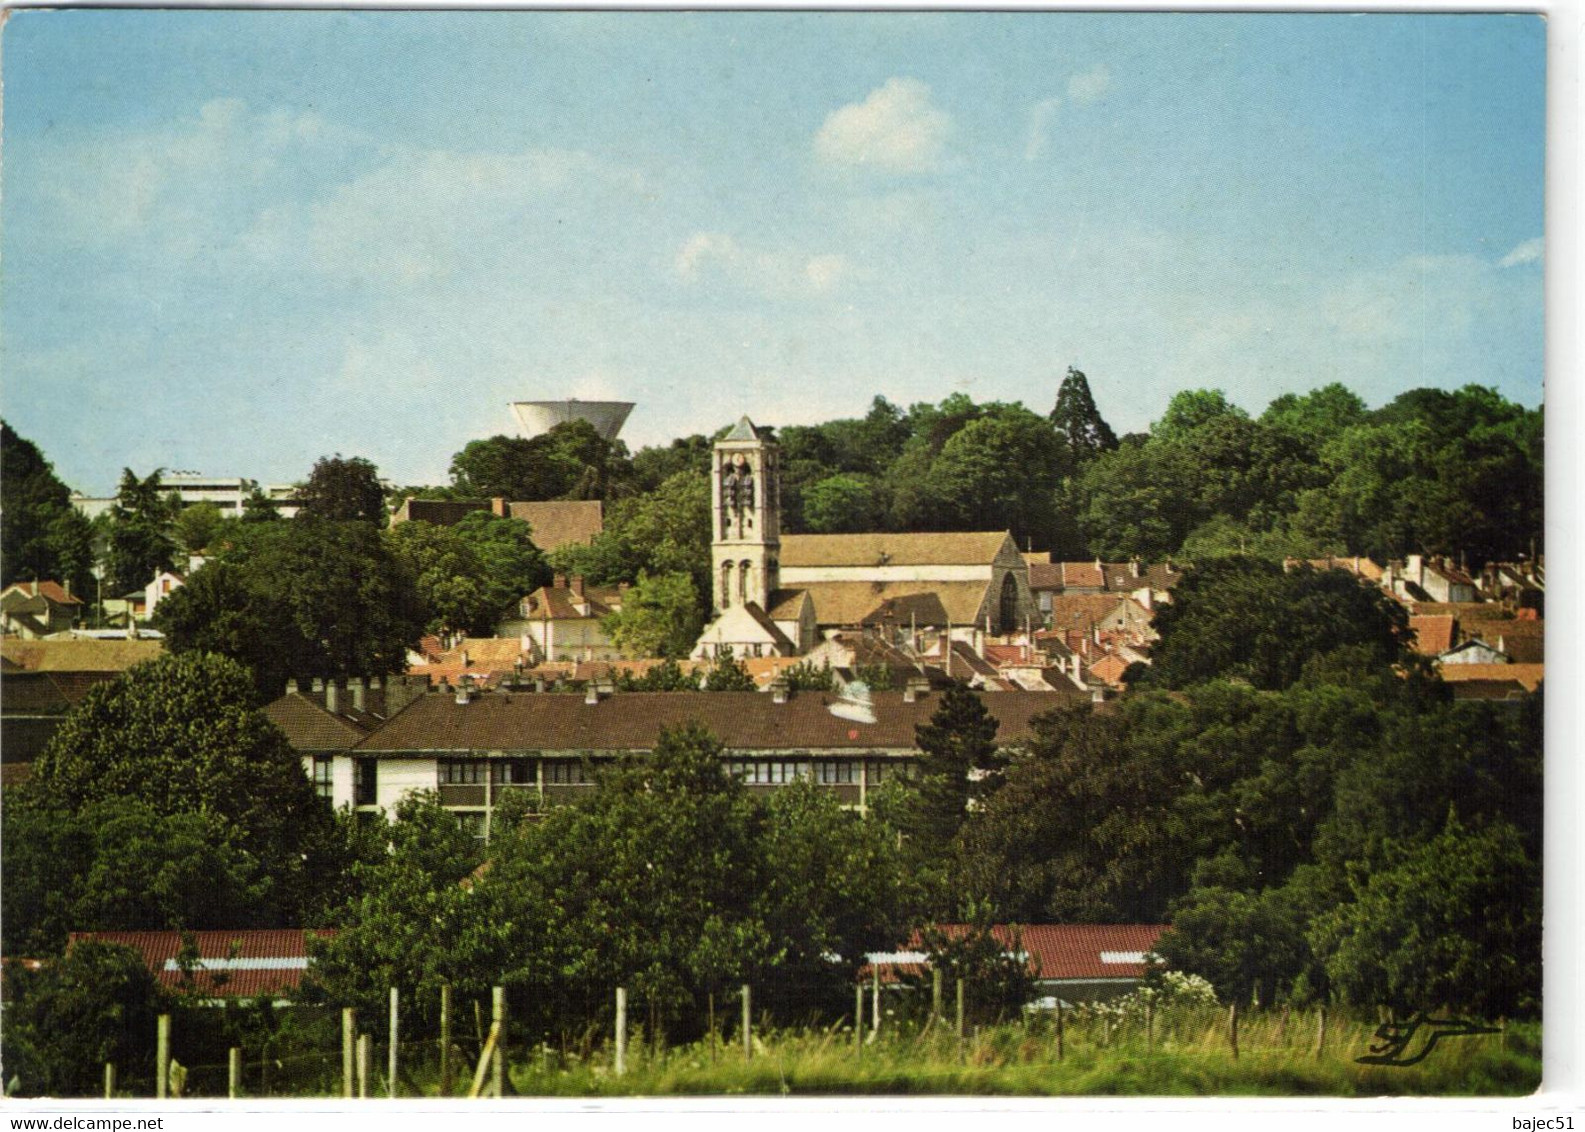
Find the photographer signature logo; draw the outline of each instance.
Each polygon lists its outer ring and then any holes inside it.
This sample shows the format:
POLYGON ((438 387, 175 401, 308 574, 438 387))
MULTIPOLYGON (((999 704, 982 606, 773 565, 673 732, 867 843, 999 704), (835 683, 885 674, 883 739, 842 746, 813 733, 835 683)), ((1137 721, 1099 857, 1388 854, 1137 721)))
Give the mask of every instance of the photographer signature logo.
POLYGON ((1385 1022, 1376 1029, 1369 1054, 1355 1059, 1357 1063, 1406 1067, 1424 1060, 1442 1038, 1498 1033, 1497 1027, 1481 1026, 1468 1020, 1432 1018, 1418 1011, 1411 1019, 1403 1022, 1385 1022), (1415 1044, 1418 1037, 1425 1042, 1410 1056, 1404 1056, 1415 1044))

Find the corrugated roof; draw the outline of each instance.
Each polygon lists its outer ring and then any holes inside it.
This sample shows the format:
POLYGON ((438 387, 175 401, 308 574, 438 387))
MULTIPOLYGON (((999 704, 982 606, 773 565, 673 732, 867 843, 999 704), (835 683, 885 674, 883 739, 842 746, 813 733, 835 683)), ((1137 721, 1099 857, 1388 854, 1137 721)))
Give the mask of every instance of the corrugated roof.
MULTIPOLYGON (((200 992, 219 997, 285 997, 296 991, 308 966, 307 938, 310 934, 328 939, 335 931, 308 931, 301 929, 273 929, 269 930, 206 931, 189 932, 198 950, 199 969, 192 972, 193 985, 200 992)), ((173 989, 183 987, 186 974, 177 962, 183 943, 183 933, 176 931, 104 931, 69 933, 68 948, 89 940, 128 946, 139 952, 160 984, 173 989)))
POLYGON ((547 553, 565 545, 590 543, 603 529, 603 504, 598 500, 582 501, 537 501, 513 502, 509 504, 511 517, 528 522, 532 529, 532 540, 537 547, 547 553))
POLYGON ((153 659, 163 652, 163 643, 158 640, 120 640, 70 639, 29 641, 15 640, 0 640, 0 653, 29 671, 50 672, 120 672, 138 663, 153 659))
MULTIPOLYGON (((906 598, 920 599, 925 595, 933 595, 940 604, 943 618, 955 624, 977 623, 991 585, 989 581, 942 582, 938 581, 823 581, 800 584, 815 603, 816 622, 822 625, 857 626, 878 615, 885 602, 906 598)), ((916 616, 933 608, 921 601, 911 607, 916 616)), ((920 620, 918 624, 927 625, 928 621, 920 620)))
POLYGON ((988 532, 945 532, 782 535, 780 562, 782 568, 841 566, 868 567, 879 565, 975 565, 992 563, 1012 536, 1006 531, 988 532))
MULTIPOLYGON (((794 693, 785 704, 771 704, 758 692, 618 693, 590 706, 581 695, 491 692, 460 706, 451 695, 426 694, 356 746, 360 753, 478 750, 634 751, 651 749, 661 728, 697 720, 730 749, 755 750, 914 748, 916 724, 928 722, 940 701, 939 694, 922 694, 914 704, 903 703, 903 692, 874 692, 875 724, 858 724, 830 714, 833 697, 825 693, 794 693)), ((1041 713, 1088 700, 1081 692, 1025 693, 998 697, 987 706, 1000 722, 999 741, 1009 743, 1030 735, 1030 720, 1041 713)))

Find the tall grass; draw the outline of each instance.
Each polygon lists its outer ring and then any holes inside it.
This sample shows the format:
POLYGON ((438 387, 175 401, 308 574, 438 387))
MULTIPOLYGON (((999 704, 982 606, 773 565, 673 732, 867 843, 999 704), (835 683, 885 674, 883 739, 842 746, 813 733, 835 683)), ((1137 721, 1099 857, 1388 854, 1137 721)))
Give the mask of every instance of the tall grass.
POLYGON ((1270 1011, 1239 1019, 1239 1057, 1231 1056, 1226 1016, 1201 1011, 1154 1018, 1149 1024, 1118 1026, 1101 1018, 1074 1017, 1064 1028, 1062 1058, 1058 1058, 1055 1028, 1045 1019, 982 1028, 961 1042, 941 1027, 887 1027, 856 1045, 850 1027, 788 1029, 756 1037, 754 1057, 745 1058, 740 1044, 719 1039, 674 1046, 647 1043, 640 1031, 630 1037, 625 1075, 615 1075, 609 1046, 584 1046, 584 1053, 545 1048, 512 1051, 510 1080, 518 1094, 568 1096, 790 1094, 1205 1095, 1357 1096, 1403 1095, 1521 1095, 1540 1086, 1539 1024, 1511 1024, 1503 1033, 1444 1039, 1422 1063, 1407 1067, 1365 1066, 1353 1060, 1369 1050, 1375 1024, 1357 1019, 1331 1018, 1325 1048, 1316 1057, 1316 1013, 1270 1011))

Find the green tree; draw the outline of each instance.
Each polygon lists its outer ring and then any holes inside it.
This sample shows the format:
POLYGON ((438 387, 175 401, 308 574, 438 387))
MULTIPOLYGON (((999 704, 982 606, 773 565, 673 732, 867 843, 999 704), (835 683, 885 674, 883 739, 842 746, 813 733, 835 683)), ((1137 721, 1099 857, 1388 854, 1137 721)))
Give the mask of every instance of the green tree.
POLYGON ((1192 432, 1219 418, 1248 418, 1244 411, 1228 401, 1222 390, 1181 390, 1173 396, 1161 420, 1152 424, 1151 433, 1154 439, 1167 439, 1192 432))
POLYGON ((632 657, 687 658, 703 628, 703 618, 692 579, 684 573, 656 574, 640 573, 638 581, 624 593, 621 608, 602 619, 602 629, 620 650, 632 657))
POLYGON ((566 545, 549 556, 556 571, 581 576, 597 584, 635 583, 641 571, 656 574, 687 573, 692 580, 702 608, 708 607, 711 591, 710 568, 711 527, 710 518, 710 483, 708 474, 681 472, 670 477, 652 492, 623 499, 611 505, 604 529, 589 545, 566 545))
POLYGON ((19 580, 60 580, 79 595, 91 592, 93 559, 88 521, 71 505, 69 488, 56 477, 52 466, 35 444, 17 434, 0 419, 0 586, 19 580))
POLYGON ((386 519, 383 487, 380 482, 376 466, 363 457, 342 458, 339 453, 332 457, 323 457, 316 462, 304 484, 296 492, 300 505, 299 516, 339 522, 358 521, 383 525, 386 519))
POLYGON ((1010 529, 1021 545, 1029 539, 1049 546, 1055 527, 1054 500, 1063 475, 1064 453, 1049 422, 1020 407, 990 413, 968 423, 947 440, 931 464, 924 488, 934 501, 926 522, 936 529, 1010 529))
POLYGON ((482 511, 468 514, 451 528, 455 533, 477 556, 483 567, 487 596, 498 618, 509 613, 522 596, 550 583, 552 572, 541 550, 534 542, 531 526, 523 521, 482 511))
POLYGON ((752 677, 741 660, 731 653, 723 653, 716 657, 714 663, 706 674, 703 686, 705 691, 756 691, 756 686, 752 677))
POLYGON ((914 855, 926 862, 939 863, 966 818, 971 802, 986 799, 1001 783, 1000 772, 1007 763, 995 741, 999 722, 988 712, 979 696, 961 684, 953 684, 944 692, 928 723, 916 726, 916 744, 920 752, 916 762, 915 793, 902 826, 914 855))
POLYGON ((149 816, 210 815, 222 824, 201 821, 180 831, 189 842, 213 856, 235 851, 237 871, 227 875, 245 889, 254 875, 270 878, 276 889, 274 909, 290 923, 311 903, 316 870, 324 866, 331 834, 331 815, 308 781, 299 758, 280 731, 253 707, 255 694, 247 671, 219 655, 165 654, 93 688, 64 721, 37 762, 30 787, 42 806, 81 815, 100 803, 142 804, 146 814, 123 808, 116 816, 129 824, 113 843, 98 835, 102 851, 152 836, 174 836, 178 826, 151 824, 149 816), (258 863, 256 874, 243 863, 242 853, 258 863))
POLYGON ((142 590, 158 572, 171 569, 174 564, 175 544, 169 532, 178 507, 175 495, 162 490, 162 468, 139 480, 130 469, 124 469, 117 497, 110 510, 107 586, 117 595, 142 590))
POLYGON ((288 677, 341 678, 406 671, 406 650, 419 639, 427 616, 412 576, 392 552, 379 530, 366 522, 333 522, 300 516, 289 522, 238 525, 234 544, 158 605, 155 620, 172 652, 209 651, 232 657, 251 668, 260 693, 268 699, 280 694, 288 677))
POLYGON ((450 468, 453 489, 462 497, 497 497, 525 501, 570 498, 604 498, 612 476, 613 448, 588 421, 577 420, 560 423, 543 434, 530 438, 500 435, 471 442, 453 457, 450 468))
POLYGON ((217 545, 227 527, 227 522, 219 507, 214 503, 205 501, 185 507, 176 515, 173 524, 173 535, 177 545, 186 555, 202 555, 213 544, 217 545))
POLYGON ((485 565, 468 540, 453 528, 420 521, 407 521, 388 529, 382 533, 403 570, 414 579, 417 592, 427 614, 426 629, 434 633, 459 633, 472 636, 492 636, 504 604, 488 576, 485 565))
POLYGON ((1439 1008, 1468 1011, 1481 1017, 1534 1012, 1540 1003, 1540 878, 1538 864, 1525 852, 1519 831, 1504 822, 1469 830, 1450 814, 1442 832, 1424 843, 1400 842, 1389 847, 1390 865, 1373 871, 1354 869, 1349 878, 1352 900, 1316 917, 1309 937, 1338 992, 1350 1002, 1387 1006, 1400 1014, 1439 1008))
POLYGON ((880 484, 871 477, 855 474, 839 473, 820 480, 805 487, 802 495, 803 525, 806 530, 818 533, 862 532, 875 530, 882 525, 887 509, 880 484))
POLYGON ((1342 571, 1284 568, 1248 558, 1230 558, 1211 562, 1189 573, 1174 591, 1173 603, 1159 611, 1154 623, 1160 639, 1152 651, 1151 683, 1175 688, 1220 677, 1239 677, 1262 689, 1283 688, 1296 681, 1310 658, 1348 646, 1366 646, 1376 664, 1387 665, 1402 655, 1407 619, 1401 606, 1342 571))
POLYGON ((1066 467, 1069 474, 1076 473, 1095 457, 1118 447, 1117 437, 1097 409, 1085 374, 1071 366, 1060 385, 1050 419, 1060 446, 1066 451, 1066 467))
POLYGON ((6 973, 10 1000, 3 1017, 6 1071, 17 1079, 23 1096, 95 1096, 102 1087, 102 1066, 109 1061, 119 1066, 123 1081, 146 1081, 152 1077, 156 1018, 167 1006, 167 999, 138 952, 128 947, 91 941, 78 944, 64 957, 31 971, 18 964, 6 973))
POLYGON ((1313 450, 1318 451, 1328 440, 1361 423, 1367 415, 1365 403, 1358 395, 1339 383, 1332 383, 1302 395, 1289 393, 1281 395, 1272 401, 1262 415, 1261 422, 1306 442, 1313 450))

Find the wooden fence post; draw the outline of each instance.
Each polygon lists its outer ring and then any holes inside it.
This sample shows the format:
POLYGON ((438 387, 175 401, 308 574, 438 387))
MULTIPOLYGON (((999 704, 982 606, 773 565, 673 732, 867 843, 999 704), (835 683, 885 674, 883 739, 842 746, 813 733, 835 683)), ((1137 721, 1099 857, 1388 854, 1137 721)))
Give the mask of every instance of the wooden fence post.
POLYGON ((114 1063, 107 1061, 104 1066, 104 1095, 106 1100, 113 1099, 115 1091, 116 1071, 114 1063))
POLYGON ((1154 1018, 1153 1003, 1147 1000, 1145 1004, 1145 1014, 1147 1045, 1147 1053, 1153 1052, 1154 1025, 1154 1018))
POLYGON ((399 1045, 399 989, 393 985, 389 990, 389 1027, 388 1074, 388 1097, 395 1099, 398 1093, 399 1045))
POLYGON ((168 1095, 170 1063, 171 1016, 167 1014, 160 1014, 157 1021, 156 1070, 156 1099, 166 1099, 168 1095))
POLYGON ((881 1023, 880 994, 880 975, 878 965, 872 965, 872 984, 871 1023, 872 1033, 878 1035, 881 1023))
POLYGON ((617 987, 616 993, 615 1050, 615 1074, 620 1076, 625 1074, 627 1011, 626 992, 624 987, 617 987))
POLYGON ((1319 1007, 1315 1048, 1315 1056, 1317 1060, 1321 1059, 1325 1044, 1327 1024, 1327 1010, 1326 1003, 1322 1002, 1319 1007))
POLYGON ((1056 1001, 1056 1048, 1058 1062, 1062 1061, 1064 1057, 1064 1009, 1062 1000, 1057 996, 1056 1001))
POLYGON ((236 1099, 240 1094, 242 1066, 242 1051, 240 1047, 231 1047, 228 1052, 228 1099, 236 1099))
POLYGON ((855 986, 854 1042, 857 1051, 862 1055, 863 1041, 864 987, 862 981, 858 981, 855 986))
POLYGON ((354 1079, 355 1013, 354 1008, 344 1006, 342 1014, 342 1038, 343 1098, 350 1098, 354 1096, 354 1079))
POLYGON ((941 1025, 943 1020, 942 1010, 943 1006, 942 998, 943 994, 942 972, 939 966, 932 966, 932 1004, 931 1021, 936 1026, 941 1025))
POLYGON ((368 1099, 368 1088, 369 1066, 372 1042, 369 1034, 361 1034, 357 1036, 356 1049, 357 1094, 360 1099, 368 1099))
POLYGON ((440 1039, 439 1092, 440 1096, 449 1096, 452 1088, 450 1055, 451 1049, 451 1023, 452 989, 449 983, 443 983, 440 989, 440 1039))
POLYGON ((1239 1056, 1238 1039, 1238 1005, 1236 1001, 1229 1006, 1228 1030, 1231 1054, 1235 1060, 1239 1056))
POLYGON ((498 1035, 492 1062, 492 1095, 497 1098, 504 1096, 504 1049, 506 1041, 506 1012, 505 991, 503 986, 494 986, 492 990, 492 1029, 497 1031, 498 1035))
POLYGON ((752 1059, 752 1026, 751 1003, 751 988, 749 984, 743 984, 741 988, 742 1040, 745 1059, 752 1059))
POLYGON ((955 1029, 960 1061, 964 1059, 965 1053, 965 979, 960 975, 956 983, 956 1022, 955 1029))

